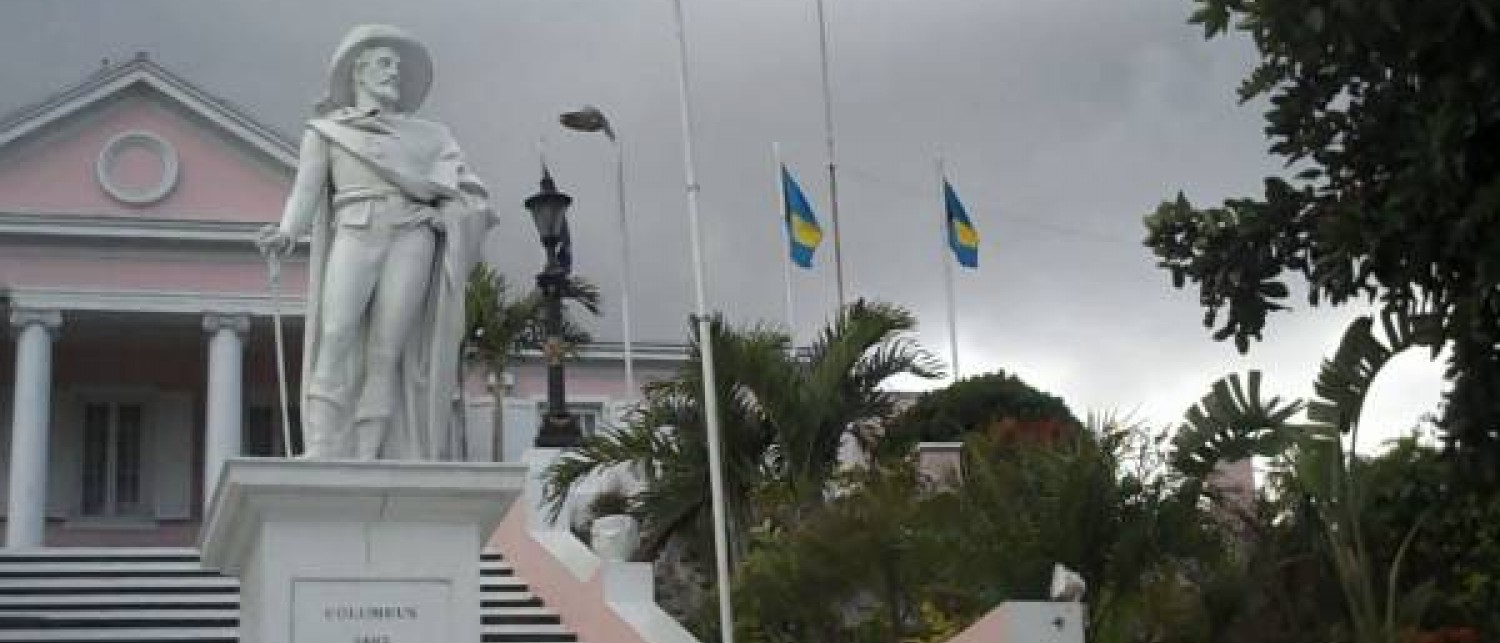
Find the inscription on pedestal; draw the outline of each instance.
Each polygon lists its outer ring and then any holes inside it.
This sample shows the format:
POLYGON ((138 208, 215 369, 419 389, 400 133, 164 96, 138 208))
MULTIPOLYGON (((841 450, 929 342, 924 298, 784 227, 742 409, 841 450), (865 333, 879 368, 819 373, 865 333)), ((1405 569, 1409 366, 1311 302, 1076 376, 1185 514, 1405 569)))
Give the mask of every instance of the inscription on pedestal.
POLYGON ((447 640, 450 620, 449 585, 442 580, 296 580, 293 589, 293 606, 292 643, 423 643, 447 640))

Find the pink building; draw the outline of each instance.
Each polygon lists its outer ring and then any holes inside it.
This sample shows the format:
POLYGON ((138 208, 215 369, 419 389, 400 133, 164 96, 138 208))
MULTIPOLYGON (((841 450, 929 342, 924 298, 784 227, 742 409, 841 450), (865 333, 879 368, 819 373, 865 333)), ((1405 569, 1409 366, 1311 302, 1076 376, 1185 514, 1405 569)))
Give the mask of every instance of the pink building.
MULTIPOLYGON (((250 243, 257 228, 277 220, 295 168, 295 148, 286 137, 142 56, 110 67, 0 121, 0 295, 15 338, 0 349, 0 481, 8 547, 63 546, 189 546, 195 542, 206 494, 225 458, 238 455, 282 455, 266 267, 250 243)), ((539 362, 528 359, 488 387, 477 373, 468 393, 471 458, 516 460, 533 439, 546 383, 539 362), (504 435, 493 436, 494 389, 501 390, 504 435)), ((589 429, 616 416, 632 396, 624 388, 620 350, 600 344, 569 365, 570 397, 589 429)), ((290 374, 297 374, 305 265, 296 259, 283 276, 290 374)), ((685 356, 682 347, 637 345, 635 365, 643 380, 669 373, 685 356)))

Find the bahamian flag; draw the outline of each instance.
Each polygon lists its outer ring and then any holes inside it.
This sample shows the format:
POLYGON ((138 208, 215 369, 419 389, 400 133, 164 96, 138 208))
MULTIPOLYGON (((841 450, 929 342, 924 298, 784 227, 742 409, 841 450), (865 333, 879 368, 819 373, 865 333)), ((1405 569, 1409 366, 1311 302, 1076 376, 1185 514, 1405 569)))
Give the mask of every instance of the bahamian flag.
POLYGON ((945 217, 948 241, 958 263, 965 268, 977 268, 979 236, 977 230, 968 216, 964 207, 950 183, 944 178, 945 217))
POLYGON ((784 219, 788 234, 790 258, 792 262, 803 268, 812 268, 814 254, 823 237, 823 233, 811 206, 803 191, 783 163, 781 169, 784 219))

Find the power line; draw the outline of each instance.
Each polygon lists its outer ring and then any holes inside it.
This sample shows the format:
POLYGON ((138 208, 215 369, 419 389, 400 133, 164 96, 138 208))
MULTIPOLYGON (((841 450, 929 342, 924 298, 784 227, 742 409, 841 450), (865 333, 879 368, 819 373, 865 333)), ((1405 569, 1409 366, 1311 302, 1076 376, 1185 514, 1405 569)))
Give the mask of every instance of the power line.
MULTIPOLYGON (((1005 219, 1030 227, 1046 230, 1058 235, 1092 242, 1128 245, 1137 248, 1141 247, 1141 241, 1091 230, 1080 229, 1033 217, 1008 212, 1003 215, 1005 219)), ((868 185, 882 188, 891 194, 898 195, 913 202, 925 202, 930 201, 931 188, 918 186, 913 183, 889 178, 850 164, 846 161, 840 165, 848 174, 868 185)))

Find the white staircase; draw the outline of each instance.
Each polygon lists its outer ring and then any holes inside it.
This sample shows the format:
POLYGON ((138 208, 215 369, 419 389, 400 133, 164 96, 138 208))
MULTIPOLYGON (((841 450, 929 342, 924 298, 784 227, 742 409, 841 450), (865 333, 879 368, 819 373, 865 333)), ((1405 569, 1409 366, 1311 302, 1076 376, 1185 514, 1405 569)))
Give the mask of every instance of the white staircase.
MULTIPOLYGON (((40 643, 153 643, 179 641, 210 643, 237 643, 239 591, 237 580, 200 567, 197 550, 187 549, 50 549, 0 553, 0 642, 22 641, 40 643)), ((576 643, 577 636, 563 626, 557 614, 548 610, 498 553, 485 553, 480 561, 482 638, 483 643, 576 643)))

